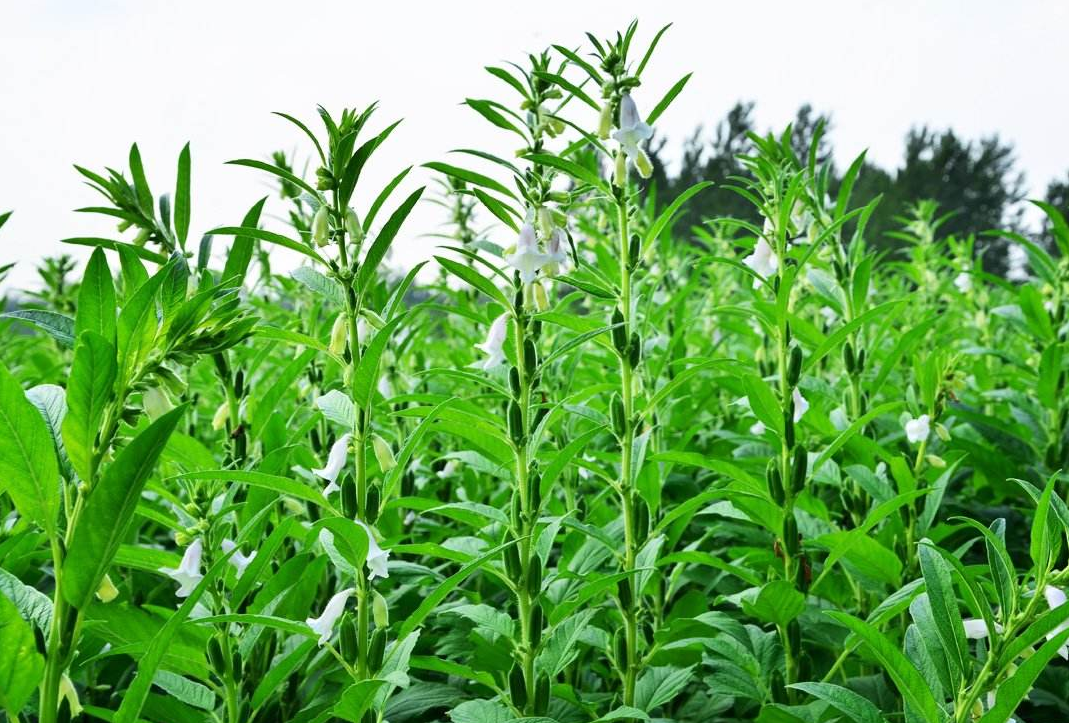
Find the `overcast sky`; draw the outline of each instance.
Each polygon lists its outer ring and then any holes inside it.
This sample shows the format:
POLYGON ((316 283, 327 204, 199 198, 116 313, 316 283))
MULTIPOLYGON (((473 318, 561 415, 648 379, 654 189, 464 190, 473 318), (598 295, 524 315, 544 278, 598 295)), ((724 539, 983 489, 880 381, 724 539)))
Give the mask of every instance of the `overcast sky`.
MULTIPOLYGON (((71 210, 99 202, 70 166, 125 168, 129 144, 138 141, 154 193, 173 190, 176 155, 188 139, 193 150, 193 236, 216 225, 238 224, 246 209, 269 189, 261 172, 221 164, 236 157, 260 158, 277 148, 309 152, 298 131, 269 112, 280 109, 312 122, 317 102, 333 110, 380 100, 379 127, 400 117, 406 120, 375 157, 361 188, 368 195, 405 166, 445 158, 451 148, 475 146, 508 152, 509 142, 459 102, 498 93, 504 88, 482 69, 555 43, 579 46, 585 30, 606 36, 638 16, 642 43, 664 23, 674 22, 635 96, 645 111, 685 72, 695 72, 690 85, 657 125, 673 149, 701 122, 711 128, 738 99, 755 99, 760 129, 781 128, 804 101, 833 115, 832 139, 840 162, 867 148, 874 161, 889 168, 900 162, 904 135, 913 124, 951 127, 968 139, 997 132, 1014 143, 1032 195, 1069 169, 1069 108, 1063 84, 1069 61, 1069 3, 1064 0, 756 1, 563 2, 559 0, 454 2, 340 2, 85 0, 0 1, 0 209, 16 212, 0 233, 0 262, 19 261, 13 284, 30 281, 35 261, 45 255, 82 250, 58 243, 65 236, 116 236, 113 223, 71 210)), ((436 242, 418 235, 435 230, 438 209, 428 205, 413 215, 395 262, 403 266, 428 255, 436 242)), ((408 187, 428 182, 429 174, 412 172, 408 187)))

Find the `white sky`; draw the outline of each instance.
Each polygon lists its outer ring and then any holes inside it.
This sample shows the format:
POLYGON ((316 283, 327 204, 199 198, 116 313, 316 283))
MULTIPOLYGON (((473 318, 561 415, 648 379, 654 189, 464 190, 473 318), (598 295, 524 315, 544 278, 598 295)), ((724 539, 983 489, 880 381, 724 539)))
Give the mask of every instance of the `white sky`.
MULTIPOLYGON (((403 166, 444 159, 451 148, 475 146, 508 153, 511 142, 459 102, 508 90, 481 69, 555 43, 579 46, 587 29, 602 37, 640 17, 639 43, 663 24, 673 22, 636 96, 645 111, 685 72, 694 71, 693 81, 657 125, 674 149, 701 122, 710 129, 738 99, 754 99, 760 129, 785 126, 803 101, 833 115, 832 139, 840 163, 867 147, 874 161, 888 168, 900 162, 904 135, 912 124, 952 127, 966 139, 997 132, 1014 143, 1031 194, 1041 195, 1049 180, 1069 170, 1069 106, 1065 93, 1069 4, 1063 0, 752 1, 564 2, 558 0, 384 3, 268 1, 0 0, 0 209, 16 212, 0 233, 0 263, 20 261, 9 285, 30 282, 35 261, 45 255, 83 250, 58 243, 69 236, 117 236, 111 220, 71 211, 99 201, 70 166, 125 168, 129 144, 138 141, 154 193, 173 190, 176 155, 188 139, 193 150, 193 238, 216 225, 238 224, 250 204, 268 192, 265 173, 221 164, 238 157, 262 158, 275 149, 309 151, 300 132, 269 111, 284 110, 313 124, 317 102, 333 110, 381 101, 376 129, 399 117, 407 119, 373 160, 358 192, 358 208, 403 166)), ((428 205, 414 213, 400 243, 399 265, 428 256, 436 241, 418 236, 434 230, 439 209, 428 205)), ((429 180, 430 173, 413 171, 405 185, 409 190, 429 180)))

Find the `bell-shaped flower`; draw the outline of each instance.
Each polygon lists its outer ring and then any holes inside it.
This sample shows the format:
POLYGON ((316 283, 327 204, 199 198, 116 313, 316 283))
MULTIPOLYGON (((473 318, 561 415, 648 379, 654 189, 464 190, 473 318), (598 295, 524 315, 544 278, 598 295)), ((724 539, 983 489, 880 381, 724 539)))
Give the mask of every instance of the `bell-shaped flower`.
POLYGON ((904 428, 908 442, 912 444, 917 444, 927 439, 930 433, 930 420, 929 415, 924 414, 914 419, 911 419, 904 424, 904 428))
POLYGON ((540 269, 553 260, 551 256, 541 252, 538 247, 537 239, 534 227, 531 223, 525 223, 521 229, 514 253, 505 256, 505 262, 511 267, 519 271, 522 283, 531 283, 540 269))
POLYGON ((355 588, 347 588, 333 595, 328 602, 322 614, 317 618, 307 618, 305 622, 319 637, 318 642, 321 646, 329 642, 338 619, 344 614, 346 601, 355 592, 355 588))
POLYGON ((69 708, 70 719, 77 717, 83 712, 83 708, 80 702, 78 694, 72 682, 67 674, 63 673, 61 677, 60 683, 58 691, 59 698, 66 700, 69 708))
POLYGON ((311 470, 314 474, 328 481, 328 486, 323 490, 323 494, 326 498, 330 493, 341 490, 336 481, 340 473, 347 463, 348 448, 352 435, 348 433, 338 438, 331 448, 326 465, 322 468, 311 470))
POLYGON ((176 592, 176 597, 188 597, 204 577, 200 572, 203 544, 201 539, 197 538, 185 549, 179 568, 160 568, 159 571, 169 576, 179 583, 179 588, 176 592))
POLYGON ((972 288, 972 276, 967 272, 960 272, 955 278, 953 282, 958 291, 963 294, 967 294, 972 288))
POLYGON ((326 205, 321 205, 314 215, 312 223, 312 239, 316 246, 323 247, 329 243, 330 239, 330 226, 329 211, 326 205))
POLYGON ((237 550, 230 556, 229 560, 230 564, 234 567, 238 578, 244 575, 244 573, 249 564, 255 559, 258 552, 254 551, 246 557, 238 547, 235 542, 229 539, 224 539, 220 545, 224 553, 229 553, 233 550, 237 550))
MULTIPOLYGON (((778 258, 771 246, 764 237, 759 237, 751 255, 744 258, 742 263, 761 277, 766 278, 774 274, 778 267, 778 258)), ((754 279, 753 288, 760 288, 761 279, 754 279)))
POLYGON ((793 391, 792 397, 794 409, 793 420, 796 424, 808 410, 810 405, 801 393, 797 386, 793 391))
POLYGON ((366 564, 369 572, 368 579, 373 581, 376 577, 385 578, 389 577, 387 565, 389 556, 389 552, 381 547, 377 541, 374 534, 369 526, 362 521, 358 519, 354 521, 362 527, 367 535, 369 545, 366 560, 366 564))
MULTIPOLYGON (((1044 595, 1049 606, 1052 610, 1066 604, 1067 600, 1067 595, 1062 589, 1048 585, 1044 589, 1044 595)), ((1051 639, 1068 628, 1069 628, 1069 621, 1064 621, 1053 630, 1047 634, 1047 640, 1051 639)), ((1058 654, 1064 659, 1069 659, 1069 645, 1060 647, 1058 654)))
MULTIPOLYGON (((986 623, 983 619, 975 618, 963 619, 965 634, 968 639, 983 639, 988 637, 989 631, 986 623)), ((996 634, 1001 634, 1004 628, 999 624, 995 622, 995 630, 996 634)))
POLYGON ((751 435, 757 436, 761 436, 765 433, 766 427, 763 422, 757 420, 754 424, 749 427, 749 431, 751 435))
POLYGON ((652 172, 652 166, 650 160, 643 147, 646 142, 652 137, 653 129, 641 119, 636 105, 630 94, 626 94, 621 97, 619 109, 619 128, 613 134, 613 138, 620 143, 621 149, 643 177, 648 178, 652 172))
POLYGON ((508 313, 502 313, 492 322, 485 342, 476 345, 476 348, 488 355, 481 366, 485 370, 490 370, 504 363, 505 359, 503 347, 507 337, 508 313))
POLYGON ((446 479, 460 472, 461 468, 460 462, 456 459, 449 459, 441 470, 436 473, 437 477, 441 479, 446 479))
POLYGON ((828 326, 836 322, 838 318, 837 312, 829 306, 824 305, 820 308, 819 312, 828 326))

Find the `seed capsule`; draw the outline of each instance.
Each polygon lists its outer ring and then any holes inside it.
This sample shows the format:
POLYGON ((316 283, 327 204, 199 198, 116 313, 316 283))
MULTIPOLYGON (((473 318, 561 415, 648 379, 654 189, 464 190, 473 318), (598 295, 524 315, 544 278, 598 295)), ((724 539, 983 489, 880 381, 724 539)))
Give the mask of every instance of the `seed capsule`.
POLYGON ((844 365, 848 373, 854 373, 855 367, 855 360, 853 348, 851 344, 848 341, 843 347, 843 357, 844 365))
POLYGON ((347 475, 341 486, 341 497, 343 514, 350 519, 355 518, 359 512, 357 505, 357 491, 355 482, 347 475))
POLYGON ((543 610, 540 604, 535 602, 532 607, 530 621, 529 637, 532 648, 537 648, 541 642, 544 620, 543 610))
POLYGON ((766 480, 770 496, 777 505, 782 505, 785 500, 785 492, 782 483, 780 471, 776 464, 776 460, 770 460, 766 473, 766 480))
POLYGON ((800 445, 795 449, 792 461, 791 471, 792 475, 791 490, 793 495, 797 495, 804 487, 808 469, 808 457, 805 448, 800 445))
POLYGON ((380 488, 376 485, 372 485, 367 492, 367 499, 364 514, 365 521, 369 524, 374 524, 378 518, 380 510, 380 488))
POLYGON ((615 349, 621 354, 625 352, 628 340, 626 331, 624 327, 624 318, 621 311, 618 307, 614 309, 611 322, 613 326, 612 333, 612 337, 615 349))
POLYGON ((381 668, 383 660, 386 641, 386 633, 385 629, 379 628, 373 633, 368 651, 368 664, 371 670, 377 671, 381 668))
POLYGON ((787 375, 788 383, 792 388, 797 384, 800 374, 802 362, 802 352, 799 346, 795 346, 791 352, 787 375))
POLYGON ((521 710, 526 706, 527 700, 527 690, 523 672, 521 667, 517 665, 513 667, 509 675, 509 685, 510 695, 514 706, 521 710))
POLYGON ((542 569, 539 558, 533 558, 528 568, 527 586, 527 590, 529 597, 536 598, 541 594, 542 580, 542 569))
POLYGON ((521 578, 523 573, 521 563, 516 545, 511 545, 504 550, 503 555, 506 571, 510 579, 517 580, 521 578))
POLYGON ((538 679, 535 697, 535 708, 534 713, 538 716, 545 716, 548 711, 550 695, 550 681, 547 676, 541 675, 538 679))

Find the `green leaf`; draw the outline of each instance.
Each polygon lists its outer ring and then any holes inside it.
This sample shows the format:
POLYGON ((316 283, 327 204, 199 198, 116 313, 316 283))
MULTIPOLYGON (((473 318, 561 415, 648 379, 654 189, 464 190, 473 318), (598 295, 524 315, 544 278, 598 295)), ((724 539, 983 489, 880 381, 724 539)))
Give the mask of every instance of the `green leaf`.
MULTIPOLYGON (((236 235, 228 253, 221 280, 225 283, 232 283, 239 285, 244 281, 251 258, 254 246, 254 239, 248 235, 236 235)), ((267 198, 264 197, 254 204, 245 216, 241 224, 240 228, 257 228, 262 210, 267 198)))
POLYGON ((184 248, 188 235, 191 212, 191 163, 190 146, 188 142, 183 148, 179 156, 175 197, 174 226, 180 246, 184 248))
POLYGON ((309 257, 324 265, 328 263, 310 246, 280 234, 253 227, 220 227, 207 232, 212 235, 231 235, 236 237, 235 246, 240 238, 248 238, 255 239, 287 248, 309 257))
POLYGON ((54 338, 60 345, 68 348, 74 345, 75 321, 69 317, 55 312, 39 309, 23 309, 0 314, 0 318, 9 318, 33 325, 44 331, 54 338))
POLYGON ((687 73, 670 88, 649 114, 646 119, 646 124, 653 125, 674 100, 683 89, 691 77, 693 73, 687 73))
POLYGON ((637 682, 635 693, 635 705, 648 713, 674 699, 686 686, 692 677, 693 667, 679 668, 669 666, 647 667, 637 682))
POLYGON ((307 288, 341 308, 345 303, 345 292, 339 283, 333 279, 327 277, 310 266, 301 266, 290 272, 290 276, 307 288))
POLYGON ((43 635, 47 635, 51 622, 53 606, 50 598, 33 587, 25 584, 16 576, 0 567, 0 595, 4 596, 14 604, 22 618, 33 623, 40 630, 43 635))
POLYGON ((572 161, 554 155, 543 153, 526 154, 525 158, 533 163, 547 166, 563 172, 575 179, 607 193, 609 189, 595 171, 572 161))
POLYGON ((139 207, 146 217, 154 219, 153 197, 147 181, 142 161, 138 147, 136 143, 131 146, 129 154, 129 163, 139 207))
POLYGON ((369 406, 378 381, 380 361, 392 334, 404 319, 403 314, 395 317, 378 330, 362 354, 353 376, 353 402, 359 409, 365 409, 369 406))
POLYGON ((1037 651, 1022 662, 1014 673, 998 686, 995 705, 980 719, 979 723, 1001 723, 1007 721, 1028 694, 1037 679, 1049 662, 1069 640, 1069 627, 1055 634, 1040 647, 1037 651))
POLYGON ((508 310, 510 305, 506 296, 495 284, 473 268, 441 256, 434 256, 439 264, 448 272, 465 282, 508 310))
POLYGON ((319 490, 314 489, 303 483, 284 477, 258 472, 234 470, 211 470, 186 473, 176 477, 180 479, 220 480, 245 484, 275 491, 285 495, 309 502, 325 508, 330 509, 330 505, 319 490))
POLYGON ((113 344, 116 332, 116 322, 117 306, 113 278, 104 252, 100 247, 93 251, 87 264, 79 290, 78 302, 74 328, 74 333, 77 338, 85 331, 94 331, 113 344))
POLYGON ((856 723, 884 723, 884 719, 879 710, 872 702, 851 690, 834 684, 819 682, 804 682, 790 685, 789 687, 797 689, 828 703, 840 713, 856 723))
POLYGON ((364 715, 370 708, 374 701, 375 695, 382 686, 386 685, 387 681, 379 679, 369 679, 352 684, 342 693, 340 699, 333 709, 335 715, 353 723, 361 723, 364 715))
POLYGON ((872 654, 888 674, 903 697, 917 712, 926 723, 941 723, 946 720, 945 714, 933 695, 930 687, 925 679, 914 665, 894 644, 873 625, 842 612, 828 611, 828 615, 846 627, 865 643, 872 654))
POLYGON ((156 314, 157 293, 165 277, 165 268, 138 287, 129 298, 119 316, 117 325, 118 383, 123 386, 130 381, 136 370, 140 368, 154 348, 159 327, 159 321, 156 314))
POLYGON ((81 336, 75 348, 74 357, 67 383, 67 401, 68 411, 62 426, 63 441, 72 465, 81 479, 92 482, 94 475, 94 448, 105 409, 112 396, 117 375, 116 350, 101 334, 87 330, 81 336))
POLYGON ((7 492, 21 516, 38 524, 51 537, 55 536, 60 500, 60 483, 58 463, 52 436, 40 412, 28 398, 18 382, 4 366, 0 363, 0 492, 7 492))
POLYGON ((954 676, 952 683, 956 686, 961 681, 961 676, 970 670, 970 657, 962 619, 953 583, 951 566, 932 547, 930 541, 922 540, 918 550, 920 565, 925 582, 938 635, 954 676))
POLYGON ((404 202, 397 208, 380 231, 362 261, 357 276, 357 291, 360 295, 367 289, 369 284, 376 273, 378 267, 404 222, 426 188, 420 187, 406 198, 404 202))
POLYGON ((0 707, 4 708, 12 721, 16 720, 41 680, 45 663, 43 656, 37 651, 32 628, 23 620, 14 604, 0 594, 0 707))
POLYGON ((763 621, 772 623, 778 626, 784 626, 799 616, 805 609, 805 595, 797 590, 791 582, 786 580, 774 580, 764 585, 752 602, 743 601, 743 606, 747 613, 763 621))
POLYGON ((105 468, 98 483, 89 493, 71 540, 63 565, 62 592, 68 603, 81 610, 90 602, 126 534, 145 485, 155 466, 157 460, 185 410, 182 405, 161 416, 121 449, 113 462, 105 468))

